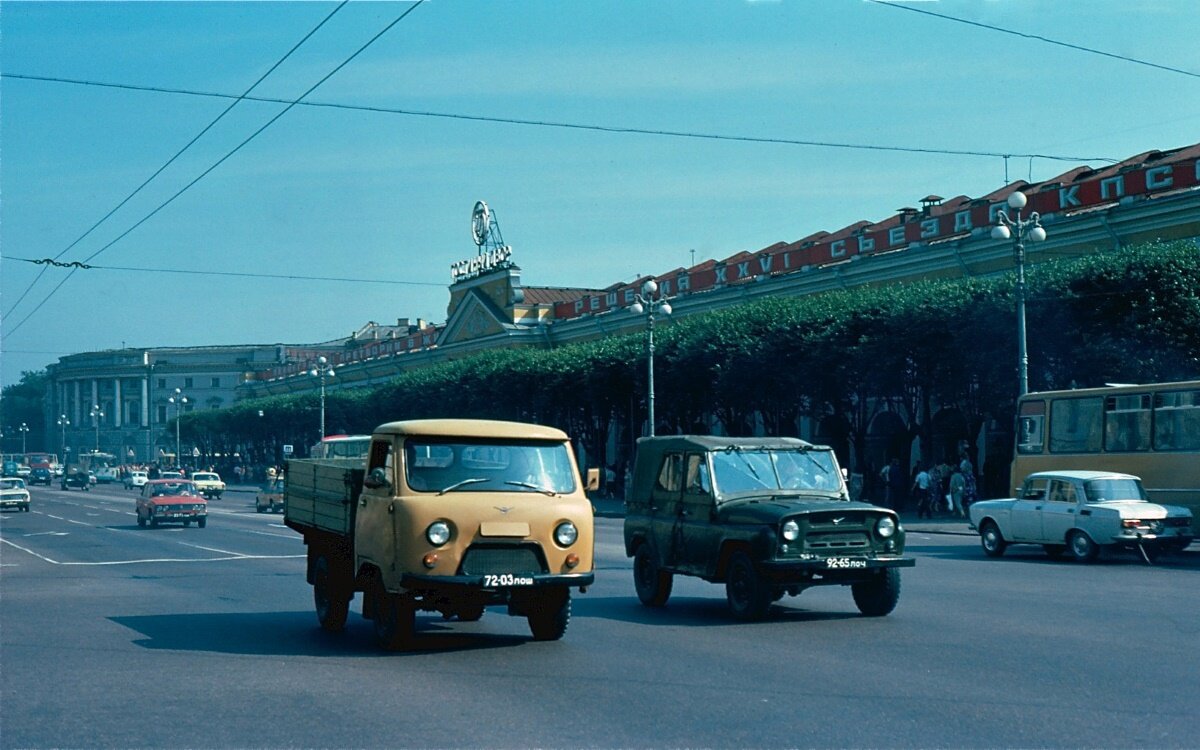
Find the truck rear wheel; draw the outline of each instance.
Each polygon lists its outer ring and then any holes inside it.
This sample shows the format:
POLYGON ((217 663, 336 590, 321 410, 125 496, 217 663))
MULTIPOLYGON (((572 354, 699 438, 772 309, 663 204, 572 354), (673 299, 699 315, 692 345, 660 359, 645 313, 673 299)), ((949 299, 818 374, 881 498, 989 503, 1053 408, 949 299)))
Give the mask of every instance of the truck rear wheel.
POLYGON ((415 607, 397 595, 380 590, 375 597, 374 628, 376 641, 379 647, 388 651, 397 651, 410 647, 415 631, 415 607))
POLYGON ((322 629, 329 632, 339 632, 343 630, 348 616, 350 598, 333 584, 328 557, 320 554, 314 562, 314 577, 313 590, 315 610, 322 629))
POLYGON ((552 641, 561 639, 568 628, 571 612, 571 599, 569 589, 549 590, 537 600, 531 603, 527 616, 528 624, 535 641, 552 641))

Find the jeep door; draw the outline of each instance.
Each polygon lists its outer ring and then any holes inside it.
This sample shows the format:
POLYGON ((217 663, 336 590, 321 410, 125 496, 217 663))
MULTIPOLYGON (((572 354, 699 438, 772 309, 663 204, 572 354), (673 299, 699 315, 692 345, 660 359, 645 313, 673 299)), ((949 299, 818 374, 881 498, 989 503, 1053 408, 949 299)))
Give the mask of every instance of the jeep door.
POLYGON ((681 506, 680 497, 682 486, 683 464, 683 454, 678 452, 664 453, 651 494, 649 506, 647 510, 649 521, 651 539, 662 566, 675 569, 681 561, 680 530, 679 526, 681 506))
POLYGON ((681 565, 687 572, 703 576, 708 574, 715 566, 721 541, 721 527, 714 522, 713 512, 715 503, 706 453, 687 453, 684 462, 683 489, 679 504, 677 525, 679 538, 681 565))

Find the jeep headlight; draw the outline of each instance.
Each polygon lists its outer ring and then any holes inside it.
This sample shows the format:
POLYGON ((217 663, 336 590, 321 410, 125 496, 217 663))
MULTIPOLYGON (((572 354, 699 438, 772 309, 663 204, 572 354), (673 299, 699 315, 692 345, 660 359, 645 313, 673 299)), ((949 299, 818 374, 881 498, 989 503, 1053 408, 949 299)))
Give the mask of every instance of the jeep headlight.
POLYGON ((557 525, 554 531, 554 538, 556 543, 561 547, 568 547, 575 543, 578 537, 578 532, 576 527, 571 521, 565 521, 557 525))
POLYGON ((449 525, 443 521, 435 521, 426 529, 426 539, 434 546, 441 546, 445 544, 450 540, 451 532, 449 525))
POLYGON ((896 523, 891 517, 885 516, 879 520, 876 526, 876 530, 878 535, 883 538, 890 538, 895 534, 896 528, 896 523))
POLYGON ((799 524, 794 520, 787 520, 783 525, 781 531, 783 539, 790 542, 796 540, 799 536, 799 524))

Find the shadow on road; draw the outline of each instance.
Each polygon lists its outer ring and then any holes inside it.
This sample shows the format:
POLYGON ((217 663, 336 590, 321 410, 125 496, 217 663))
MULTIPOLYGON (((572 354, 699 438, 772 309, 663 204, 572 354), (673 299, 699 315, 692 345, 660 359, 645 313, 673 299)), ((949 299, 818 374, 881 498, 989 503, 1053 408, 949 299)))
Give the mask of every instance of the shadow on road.
MULTIPOLYGON (((635 596, 623 597, 596 597, 589 595, 573 599, 574 615, 578 617, 598 618, 643 625, 678 627, 683 626, 698 627, 752 626, 756 623, 742 623, 731 616, 724 599, 716 597, 672 597, 664 607, 653 608, 642 605, 635 596)), ((786 597, 772 607, 764 623, 779 622, 805 622, 830 621, 856 618, 860 616, 847 594, 848 612, 835 612, 806 610, 800 605, 804 599, 802 593, 800 597, 786 597)))
MULTIPOLYGON (((412 649, 395 654, 384 652, 376 648, 370 623, 353 613, 345 631, 339 634, 326 633, 317 626, 313 612, 191 614, 109 617, 111 621, 142 634, 133 643, 148 649, 274 656, 357 657, 401 656, 408 654, 513 647, 530 642, 532 638, 501 634, 457 631, 459 623, 444 623, 439 616, 418 616, 416 637, 412 649)), ((497 612, 493 617, 508 617, 497 612)))

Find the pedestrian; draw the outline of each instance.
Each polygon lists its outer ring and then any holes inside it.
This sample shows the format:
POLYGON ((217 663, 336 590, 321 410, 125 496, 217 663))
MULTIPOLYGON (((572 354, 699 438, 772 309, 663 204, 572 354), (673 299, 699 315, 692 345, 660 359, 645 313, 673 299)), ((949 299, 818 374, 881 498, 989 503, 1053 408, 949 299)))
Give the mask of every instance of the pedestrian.
POLYGON ((921 463, 917 463, 914 468, 917 472, 914 478, 912 488, 917 505, 918 518, 926 517, 933 518, 932 503, 932 497, 930 492, 931 484, 931 476, 921 463))
POLYGON ((976 478, 974 474, 973 465, 965 450, 960 455, 959 469, 963 476, 964 482, 963 499, 963 507, 964 511, 977 500, 976 478))
POLYGON ((904 497, 907 484, 907 478, 900 466, 899 458, 892 458, 889 464, 884 467, 884 481, 887 494, 887 507, 899 512, 904 504, 904 497))
POLYGON ((949 496, 951 504, 951 512, 956 514, 960 517, 966 517, 964 501, 964 494, 966 485, 966 481, 960 468, 955 467, 952 472, 949 484, 949 496))

